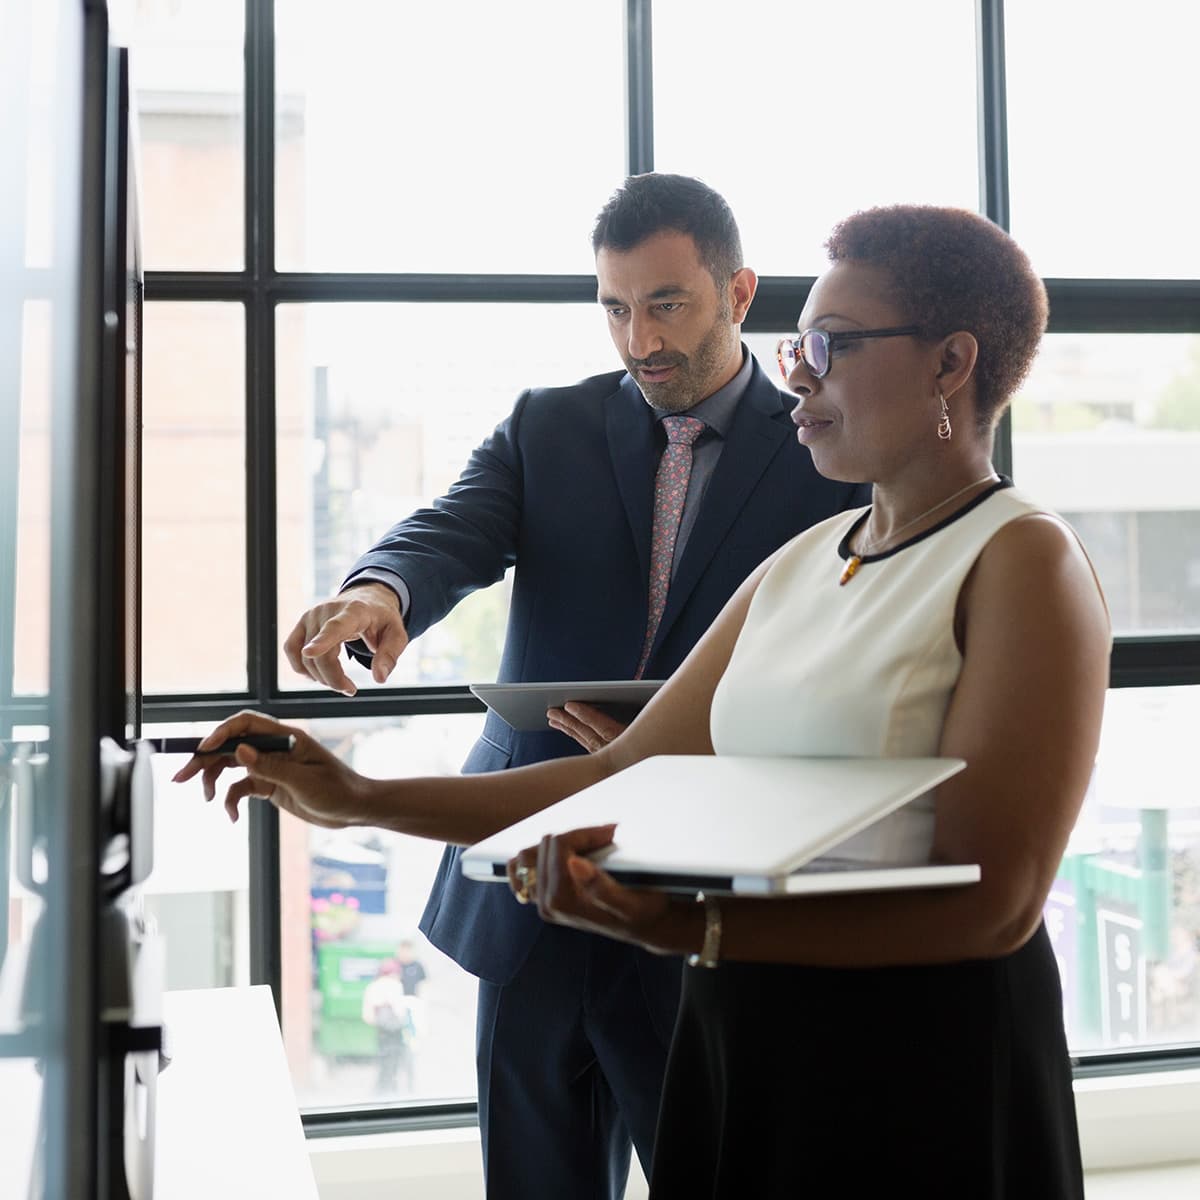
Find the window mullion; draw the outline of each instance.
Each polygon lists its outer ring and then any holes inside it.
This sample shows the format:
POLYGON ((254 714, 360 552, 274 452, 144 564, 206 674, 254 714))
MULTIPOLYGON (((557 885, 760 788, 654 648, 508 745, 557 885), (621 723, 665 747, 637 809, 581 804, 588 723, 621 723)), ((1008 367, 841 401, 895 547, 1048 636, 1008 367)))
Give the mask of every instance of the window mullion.
MULTIPOLYGON (((1003 229, 1010 229, 1007 140, 1006 92, 1003 0, 977 0, 976 13, 978 150, 979 156, 980 206, 982 213, 1003 229)), ((1013 471, 1011 414, 1006 410, 996 430, 992 460, 998 472, 1011 476, 1013 471)))
POLYGON ((980 211, 1003 229, 1010 230, 1004 25, 1004 0, 977 0, 976 15, 978 148, 979 158, 980 211))
POLYGON ((652 86, 652 25, 651 0, 626 0, 625 24, 626 40, 626 106, 627 128, 627 168, 630 175, 654 170, 652 86))
MULTIPOLYGON (((248 691, 261 708, 276 690, 276 472, 274 395, 274 313, 268 287, 274 272, 274 63, 273 0, 246 0, 245 47, 245 250, 250 289, 246 307, 246 462, 248 691)), ((250 806, 249 845, 250 965, 252 983, 270 985, 277 1013, 282 1014, 281 915, 278 812, 270 805, 250 806)))

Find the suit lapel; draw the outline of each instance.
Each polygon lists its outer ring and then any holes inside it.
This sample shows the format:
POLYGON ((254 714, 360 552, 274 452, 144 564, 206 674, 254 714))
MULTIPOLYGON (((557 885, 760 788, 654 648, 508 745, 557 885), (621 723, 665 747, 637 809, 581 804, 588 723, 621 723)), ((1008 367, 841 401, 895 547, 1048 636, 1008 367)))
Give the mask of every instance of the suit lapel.
POLYGON ((627 374, 606 405, 606 432, 614 473, 638 557, 640 576, 648 588, 654 485, 658 454, 654 436, 654 415, 635 383, 627 374))
POLYGON ((666 606, 656 637, 656 646, 668 631, 771 461, 793 433, 790 423, 780 419, 785 407, 779 391, 765 377, 756 363, 746 391, 737 409, 668 594, 666 606))

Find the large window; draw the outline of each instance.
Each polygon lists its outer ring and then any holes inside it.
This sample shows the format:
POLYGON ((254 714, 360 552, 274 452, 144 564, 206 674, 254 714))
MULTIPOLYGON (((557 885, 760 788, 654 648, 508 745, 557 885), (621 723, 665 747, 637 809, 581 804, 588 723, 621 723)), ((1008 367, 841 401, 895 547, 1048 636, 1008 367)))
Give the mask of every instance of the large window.
POLYGON ((734 10, 720 0, 653 0, 653 128, 655 168, 702 177, 726 197, 739 220, 748 265, 772 276, 811 276, 821 271, 826 260, 821 243, 835 222, 857 209, 894 202, 955 204, 974 209, 978 200, 973 7, 958 0, 924 0, 918 5, 877 0, 849 5, 798 3, 793 0, 743 0, 734 10), (928 145, 936 127, 936 152, 928 145))
POLYGON ((1195 279, 1200 277, 1200 232, 1193 212, 1200 189, 1200 158, 1190 150, 1200 98, 1193 57, 1200 38, 1200 7, 1171 0, 1145 0, 1134 10, 1109 0, 1084 5, 1068 0, 1010 0, 1005 6, 1008 65, 1008 136, 1012 190, 1012 230, 1042 274, 1055 277, 1195 279), (1117 164, 1143 163, 1149 171, 1124 174, 1117 164))
POLYGON ((242 201, 244 182, 244 73, 245 0, 208 0, 204 3, 163 0, 126 0, 111 5, 115 15, 136 16, 136 23, 127 29, 136 43, 134 84, 138 88, 143 164, 145 265, 152 270, 238 271, 245 264, 242 201))
POLYGON ((586 272, 592 268, 587 228, 598 202, 623 174, 621 5, 613 2, 565 4, 558 0, 522 0, 522 4, 420 4, 378 0, 343 0, 335 8, 319 0, 288 0, 275 5, 277 266, 284 270, 438 272, 586 272))
MULTIPOLYGON (((416 925, 441 855, 440 844, 369 829, 323 830, 288 818, 281 823, 281 888, 285 917, 283 929, 284 1039, 300 1105, 311 1108, 383 1102, 458 1102, 474 1094, 475 981, 421 937, 416 925), (384 960, 401 961, 411 1026, 399 1064, 378 1060, 376 1029, 364 1021, 363 992, 384 960)), ((483 724, 479 714, 306 721, 307 731, 368 777, 385 777, 401 769, 421 774, 449 774, 457 771, 483 724)))
POLYGON ((1063 979, 1069 1041, 1078 1052, 1139 1046, 1167 1046, 1200 1042, 1200 798, 1191 782, 1191 737, 1200 714, 1200 688, 1114 689, 1108 697, 1097 765, 1090 791, 1051 894, 1046 915, 1063 979))
POLYGON ((1050 334, 1013 407, 1013 467, 1022 486, 1062 513, 1082 535, 1103 583, 1116 634, 1200 634, 1200 479, 1193 465, 1200 461, 1200 335, 1148 334, 1050 334))
POLYGON ((147 693, 243 692, 246 688, 246 496, 240 479, 246 461, 245 314, 240 303, 150 303, 145 307, 143 525, 143 680, 147 693), (182 647, 196 646, 203 640, 204 653, 179 653, 182 647))
MULTIPOLYGON (((290 304, 277 309, 277 473, 279 626, 284 634, 311 604, 335 594, 353 560, 401 517, 441 495, 457 477, 472 449, 510 410, 515 396, 535 378, 548 384, 566 384, 613 367, 614 351, 593 305, 375 303, 371 304, 290 304)), ((391 683, 428 686, 494 679, 499 660, 507 612, 507 586, 502 582, 472 595, 410 647, 400 659, 391 683)), ((281 653, 279 671, 289 687, 318 686, 292 672, 281 653)), ((369 673, 352 666, 356 681, 370 687, 369 673)))
MULTIPOLYGON (((1186 786, 1188 735, 1200 713, 1200 269, 1195 220, 1197 86, 1186 56, 1200 31, 1188 5, 1149 0, 1134 23, 1064 0, 868 2, 848 12, 809 0, 749 0, 739 7, 679 0, 525 0, 436 6, 360 0, 335 6, 262 0, 140 0, 133 39, 142 123, 147 243, 145 588, 146 720, 158 732, 197 729, 248 705, 299 721, 366 773, 457 770, 480 725, 467 683, 494 675, 505 628, 507 580, 470 598, 408 651, 390 682, 347 702, 290 673, 280 643, 305 607, 334 593, 355 557, 394 522, 440 493, 526 385, 566 383, 619 365, 594 302, 589 223, 624 174, 654 168, 700 175, 730 198, 761 285, 745 329, 749 346, 773 373, 775 339, 795 324, 833 221, 856 208, 898 200, 971 206, 1013 229, 1049 282, 1052 331, 997 443, 998 464, 1080 530, 1105 587, 1118 636, 1101 754, 1087 803, 1046 912, 1062 966, 1072 1047, 1080 1059, 1194 1053, 1200 1038, 1200 804, 1186 786)), ((275 986, 298 1095, 310 1114, 397 1105, 471 1114, 474 982, 427 944, 416 929, 440 848, 367 830, 336 833, 293 824, 260 807, 235 827, 173 795, 149 902, 171 941, 198 949, 169 957, 171 986, 267 981, 275 986), (384 957, 410 965, 415 1036, 401 1069, 382 1074, 361 994, 384 957)), ((21 675, 34 688, 45 671, 42 634, 19 646, 21 675)), ((34 587, 46 566, 26 555, 19 586, 34 587)), ((25 338, 35 350, 45 319, 29 313, 25 338)))

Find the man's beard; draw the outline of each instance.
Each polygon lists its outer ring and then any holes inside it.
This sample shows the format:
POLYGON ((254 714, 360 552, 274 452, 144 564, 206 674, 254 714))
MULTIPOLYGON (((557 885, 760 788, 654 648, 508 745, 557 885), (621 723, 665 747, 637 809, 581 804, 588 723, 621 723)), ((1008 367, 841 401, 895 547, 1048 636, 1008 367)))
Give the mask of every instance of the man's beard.
POLYGON ((712 382, 720 376, 722 368, 730 358, 736 336, 730 325, 731 311, 726 304, 692 355, 668 352, 641 360, 625 357, 625 363, 647 402, 656 410, 669 413, 677 413, 689 410, 713 391, 712 382), (661 368, 676 367, 670 378, 659 383, 642 381, 637 373, 640 367, 661 368))

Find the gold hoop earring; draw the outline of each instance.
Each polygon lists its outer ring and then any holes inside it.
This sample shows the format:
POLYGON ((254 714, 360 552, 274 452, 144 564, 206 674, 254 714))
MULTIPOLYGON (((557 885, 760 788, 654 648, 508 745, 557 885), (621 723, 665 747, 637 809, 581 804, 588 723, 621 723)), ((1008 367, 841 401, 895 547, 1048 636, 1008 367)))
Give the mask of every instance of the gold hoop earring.
POLYGON ((948 407, 943 394, 939 393, 939 400, 941 412, 939 421, 937 427, 937 435, 940 440, 946 441, 951 439, 952 431, 948 407))

